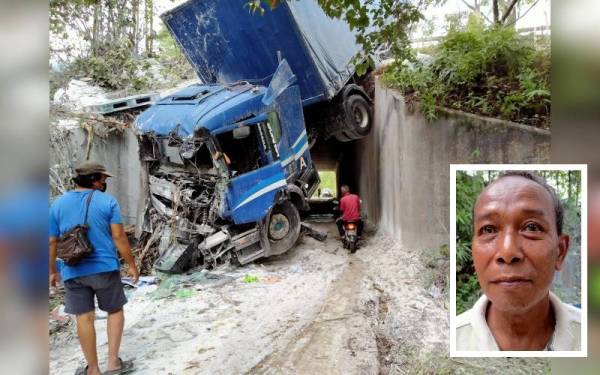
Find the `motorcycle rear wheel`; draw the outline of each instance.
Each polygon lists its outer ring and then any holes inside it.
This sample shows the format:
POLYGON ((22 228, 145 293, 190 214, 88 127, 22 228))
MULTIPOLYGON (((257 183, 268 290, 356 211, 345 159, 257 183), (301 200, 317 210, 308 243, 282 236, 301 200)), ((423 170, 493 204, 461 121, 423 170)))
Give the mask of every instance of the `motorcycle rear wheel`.
POLYGON ((355 242, 350 242, 349 244, 349 248, 351 253, 355 253, 357 249, 357 243, 355 242))

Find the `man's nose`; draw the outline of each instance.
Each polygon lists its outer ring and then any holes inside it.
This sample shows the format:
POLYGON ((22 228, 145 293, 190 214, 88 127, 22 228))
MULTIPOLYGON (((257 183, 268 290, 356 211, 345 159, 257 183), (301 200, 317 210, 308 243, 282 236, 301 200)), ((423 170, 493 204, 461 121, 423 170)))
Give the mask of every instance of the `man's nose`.
POLYGON ((520 262, 523 258, 523 253, 518 240, 517 235, 518 234, 511 230, 507 230, 503 232, 503 235, 499 236, 497 246, 496 261, 499 263, 510 264, 514 264, 520 262))

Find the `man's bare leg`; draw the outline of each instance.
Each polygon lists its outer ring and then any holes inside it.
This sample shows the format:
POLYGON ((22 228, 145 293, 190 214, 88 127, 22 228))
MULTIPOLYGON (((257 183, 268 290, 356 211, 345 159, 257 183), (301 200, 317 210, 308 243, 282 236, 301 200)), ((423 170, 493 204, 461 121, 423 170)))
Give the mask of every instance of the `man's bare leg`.
POLYGON ((107 323, 108 347, 108 364, 107 368, 109 371, 121 368, 121 363, 119 359, 119 351, 124 325, 124 315, 123 308, 117 312, 108 314, 107 323))
POLYGON ((77 326, 77 330, 80 343, 83 352, 88 366, 87 375, 100 375, 101 373, 98 365, 98 361, 96 349, 96 334, 94 324, 95 315, 93 310, 89 312, 82 314, 76 316, 77 326))

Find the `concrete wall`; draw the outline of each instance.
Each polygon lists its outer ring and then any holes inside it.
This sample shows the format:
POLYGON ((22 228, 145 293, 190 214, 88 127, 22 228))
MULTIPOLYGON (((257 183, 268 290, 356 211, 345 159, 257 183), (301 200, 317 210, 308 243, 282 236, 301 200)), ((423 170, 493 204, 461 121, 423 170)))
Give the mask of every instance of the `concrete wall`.
MULTIPOLYGON (((105 137, 94 135, 90 152, 90 160, 95 160, 105 165, 108 171, 117 177, 107 179, 107 192, 116 197, 120 205, 123 218, 125 224, 135 224, 138 199, 141 189, 141 173, 139 158, 137 153, 138 147, 136 138, 132 130, 128 129, 122 134, 116 131, 110 133, 105 137)), ((50 153, 50 167, 58 165, 64 168, 73 168, 85 159, 88 135, 86 130, 77 126, 66 126, 54 124, 50 131, 52 139, 56 142, 51 142, 50 153)))
POLYGON ((378 225, 380 229, 397 239, 404 246, 431 249, 448 243, 449 229, 449 163, 548 163, 550 155, 550 132, 508 122, 447 110, 441 110, 437 120, 429 122, 419 113, 418 109, 411 110, 399 93, 376 85, 375 125, 369 136, 356 144, 356 173, 359 178, 359 188, 368 220, 378 225))

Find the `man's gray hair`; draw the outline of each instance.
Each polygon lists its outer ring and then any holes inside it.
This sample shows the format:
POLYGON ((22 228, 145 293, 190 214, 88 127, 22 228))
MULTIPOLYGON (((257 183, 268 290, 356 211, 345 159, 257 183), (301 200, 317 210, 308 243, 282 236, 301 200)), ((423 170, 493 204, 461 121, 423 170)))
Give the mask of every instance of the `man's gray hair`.
POLYGON ((556 219, 556 228, 559 236, 562 234, 563 225, 564 209, 563 205, 556 192, 554 188, 547 183, 546 180, 534 172, 528 171, 517 170, 515 171, 505 171, 501 172, 499 176, 494 180, 490 182, 487 186, 489 186, 503 178, 508 177, 514 176, 518 177, 522 177, 532 181, 542 186, 550 195, 553 202, 556 219))

